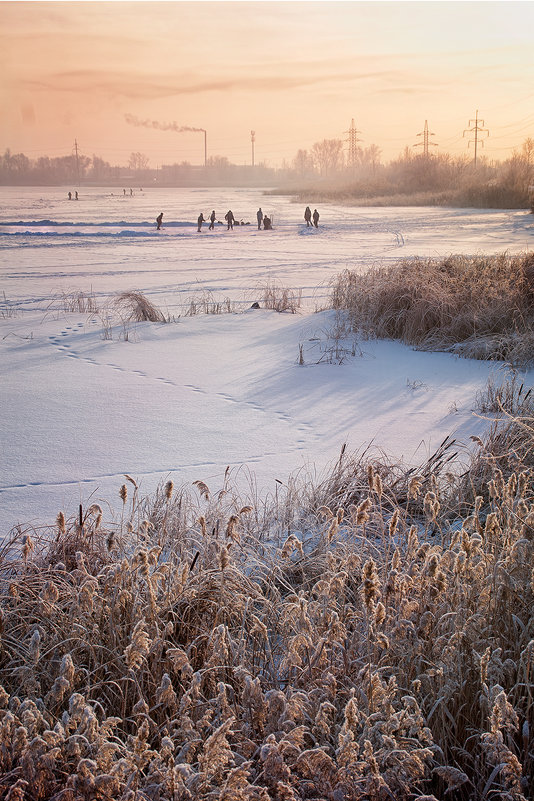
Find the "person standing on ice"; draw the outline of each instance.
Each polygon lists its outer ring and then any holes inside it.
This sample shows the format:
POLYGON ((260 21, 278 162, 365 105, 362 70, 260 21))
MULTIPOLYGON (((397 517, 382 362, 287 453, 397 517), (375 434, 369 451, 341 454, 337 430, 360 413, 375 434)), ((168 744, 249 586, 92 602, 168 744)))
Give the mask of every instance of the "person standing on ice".
POLYGON ((202 223, 206 221, 205 220, 203 216, 203 214, 202 212, 199 216, 197 221, 198 225, 198 232, 201 232, 202 227, 202 223))
POLYGON ((264 215, 263 214, 261 207, 260 207, 257 212, 257 218, 258 230, 262 229, 261 228, 261 224, 263 220, 264 215))
POLYGON ((72 194, 69 190, 68 195, 68 199, 71 200, 72 200, 72 194))
POLYGON ((215 210, 212 210, 212 212, 210 216, 210 223, 209 230, 213 230, 214 228, 216 217, 215 210))
POLYGON ((235 218, 232 211, 230 210, 226 213, 225 218, 226 222, 227 220, 227 230, 233 229, 233 224, 235 220, 235 218))
POLYGON ((315 210, 314 208, 313 217, 313 223, 316 228, 318 228, 318 223, 320 215, 316 208, 315 210))
POLYGON ((304 213, 304 218, 308 227, 312 226, 311 225, 311 219, 312 215, 311 210, 309 206, 307 206, 304 213))
POLYGON ((157 216, 156 220, 157 226, 157 230, 160 230, 162 223, 163 213, 161 213, 157 216))

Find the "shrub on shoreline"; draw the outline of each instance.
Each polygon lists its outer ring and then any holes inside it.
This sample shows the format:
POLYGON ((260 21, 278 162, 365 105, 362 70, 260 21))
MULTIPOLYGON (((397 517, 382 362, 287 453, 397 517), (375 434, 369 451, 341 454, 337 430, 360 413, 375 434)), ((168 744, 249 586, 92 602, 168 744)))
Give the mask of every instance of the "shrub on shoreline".
POLYGON ((353 330, 368 336, 397 339, 425 350, 449 350, 471 358, 505 360, 517 365, 529 363, 534 356, 534 306, 530 273, 534 264, 534 254, 509 255, 505 253, 497 256, 451 256, 444 259, 410 258, 389 266, 372 270, 362 275, 348 270, 339 275, 333 285, 332 300, 333 308, 348 311, 353 330))

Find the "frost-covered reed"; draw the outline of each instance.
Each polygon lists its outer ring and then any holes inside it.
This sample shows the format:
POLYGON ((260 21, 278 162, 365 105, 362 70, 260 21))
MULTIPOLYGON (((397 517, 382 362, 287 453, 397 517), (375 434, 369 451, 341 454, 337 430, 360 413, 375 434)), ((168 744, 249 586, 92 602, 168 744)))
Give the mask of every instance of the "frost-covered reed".
POLYGON ((532 362, 534 351, 534 254, 526 253, 513 256, 505 253, 497 256, 453 256, 443 259, 411 258, 361 274, 354 271, 345 271, 337 277, 333 285, 332 300, 334 308, 347 311, 354 330, 368 336, 396 339, 424 350, 448 350, 470 358, 503 360, 518 366, 532 362))
MULTIPOLYGON (((295 482, 265 503, 237 494, 228 472, 223 488, 212 488, 200 480, 190 487, 163 486, 150 498, 140 501, 133 478, 122 487, 123 519, 114 528, 106 524, 96 504, 69 520, 62 513, 47 538, 19 530, 1 550, 0 789, 3 799, 184 799, 266 800, 271 799, 459 799, 528 799, 534 787, 532 678, 534 666, 534 491, 531 468, 515 459, 506 475, 492 459, 478 495, 469 503, 461 483, 447 476, 453 444, 445 442, 437 455, 415 472, 343 453, 324 482, 295 482)), ((529 421, 514 421, 531 438, 529 421)))

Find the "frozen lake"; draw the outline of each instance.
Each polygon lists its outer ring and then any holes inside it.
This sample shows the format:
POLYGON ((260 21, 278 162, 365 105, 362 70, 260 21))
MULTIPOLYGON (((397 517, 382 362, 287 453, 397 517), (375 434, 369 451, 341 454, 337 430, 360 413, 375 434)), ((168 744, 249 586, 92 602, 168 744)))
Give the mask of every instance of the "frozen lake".
POLYGON ((396 458, 419 464, 449 432, 467 440, 485 424, 472 414, 474 396, 497 366, 460 360, 446 354, 420 354, 395 343, 359 343, 356 357, 339 366, 324 359, 332 314, 317 311, 328 306, 330 281, 343 269, 367 269, 413 255, 436 257, 451 254, 518 252, 534 247, 534 217, 528 212, 430 208, 352 208, 321 204, 319 229, 305 229, 302 204, 249 189, 135 189, 132 197, 119 189, 80 188, 78 201, 67 199, 68 188, 5 188, 0 188, 0 266, 3 300, 0 317, 2 433, 0 475, 0 536, 16 523, 37 525, 52 522, 60 508, 71 516, 80 502, 98 501, 112 517, 124 472, 136 477, 145 493, 169 477, 178 484, 199 479, 219 488, 226 467, 252 475, 260 491, 304 466, 322 469, 345 442, 355 450, 371 442, 396 458), (145 323, 105 332, 104 311, 116 292, 139 290, 176 320, 168 325, 145 323), (303 308, 295 315, 248 309, 269 281, 302 292, 303 308), (238 314, 183 317, 192 300, 208 296, 221 302, 228 298, 238 314), (197 233, 196 217, 214 210, 222 222, 228 209, 247 224, 228 232, 225 224, 197 233), (101 311, 95 314, 65 311, 65 297, 77 292, 93 293, 101 311), (257 207, 274 217, 274 231, 257 231, 257 207), (163 230, 156 232, 155 217, 163 211, 163 230), (296 363, 300 344, 305 356, 305 366, 296 363))
POLYGON ((289 287, 302 289, 304 302, 310 307, 323 305, 331 279, 343 269, 362 269, 412 255, 433 256, 455 253, 518 251, 532 247, 534 216, 524 211, 505 211, 428 208, 355 208, 322 204, 318 230, 307 229, 303 221, 304 204, 294 204, 289 197, 264 196, 261 190, 239 189, 151 189, 124 196, 121 189, 79 189, 80 199, 68 201, 66 188, 0 188, 0 264, 2 289, 9 300, 28 308, 44 308, 54 293, 92 290, 98 296, 137 287, 171 313, 180 313, 193 294, 206 290, 245 304, 267 279, 278 279, 289 287), (230 234, 225 223, 198 235, 196 221, 201 211, 207 218, 213 208, 221 222, 230 207, 236 219, 250 222, 250 226, 236 226, 230 234), (256 212, 259 206, 274 217, 274 231, 257 231, 256 212), (156 232, 155 217, 163 211, 163 230, 156 232))

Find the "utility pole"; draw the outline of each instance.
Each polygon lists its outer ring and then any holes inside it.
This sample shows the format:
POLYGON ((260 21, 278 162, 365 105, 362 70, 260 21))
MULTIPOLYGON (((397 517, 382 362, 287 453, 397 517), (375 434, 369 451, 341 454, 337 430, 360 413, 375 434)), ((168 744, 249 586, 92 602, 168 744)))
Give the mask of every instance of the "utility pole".
MULTIPOLYGON (((473 125, 473 127, 464 130, 463 134, 464 138, 466 133, 474 133, 474 140, 471 139, 468 142, 468 146, 474 141, 474 165, 476 168, 477 162, 477 151, 479 134, 486 133, 489 137, 489 130, 479 126, 479 122, 484 127, 484 120, 478 118, 478 110, 476 110, 476 115, 474 120, 472 119, 469 120, 469 126, 473 125)), ((484 140, 481 140, 480 145, 484 147, 484 140)))
POLYGON ((354 123, 354 118, 352 118, 349 130, 344 132, 344 133, 348 134, 348 139, 344 141, 348 142, 348 165, 353 169, 356 167, 358 151, 357 143, 364 140, 359 139, 358 134, 362 132, 357 130, 354 123))
POLYGON ((252 159, 252 168, 254 168, 255 161, 254 160, 254 151, 255 135, 255 131, 251 130, 251 139, 252 159))
POLYGON ((80 176, 79 165, 79 161, 78 146, 76 138, 75 140, 74 147, 76 163, 76 169, 77 181, 78 187, 80 184, 80 176))
POLYGON ((425 158, 429 158, 429 145, 436 146, 438 144, 434 142, 430 142, 429 137, 436 134, 429 132, 427 119, 425 123, 423 132, 418 133, 417 136, 423 136, 423 141, 415 144, 414 143, 413 147, 423 146, 423 154, 425 158))

